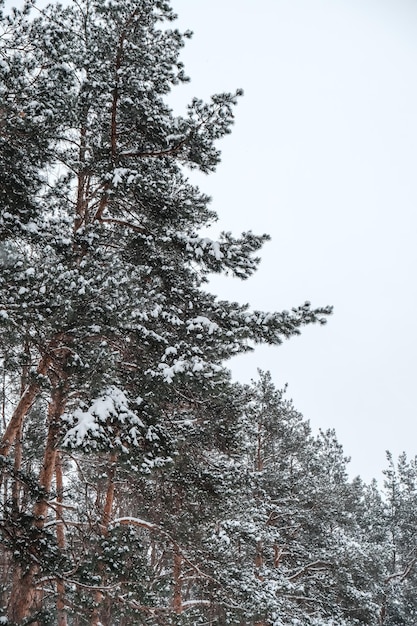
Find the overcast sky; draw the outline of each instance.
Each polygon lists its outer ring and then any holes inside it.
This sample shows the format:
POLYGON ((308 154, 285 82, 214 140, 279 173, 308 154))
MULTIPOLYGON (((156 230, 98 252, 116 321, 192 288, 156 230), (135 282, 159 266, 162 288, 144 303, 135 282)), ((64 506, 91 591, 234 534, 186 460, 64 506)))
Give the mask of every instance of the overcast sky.
POLYGON ((270 310, 281 310, 310 300, 314 306, 334 304, 334 313, 327 326, 307 328, 302 335, 277 348, 258 348, 254 354, 236 358, 231 364, 235 378, 246 382, 256 375, 257 367, 270 370, 278 387, 288 383, 288 394, 315 430, 335 428, 348 456, 352 456, 351 471, 367 480, 379 476, 385 464, 385 450, 417 454, 416 389, 417 334, 415 317, 417 305, 416 271, 417 145, 417 2, 401 0, 173 0, 180 26, 195 31, 182 56, 192 83, 176 90, 176 102, 179 106, 193 95, 207 97, 211 93, 243 87, 245 92, 236 112, 237 116, 233 134, 222 142, 223 158, 216 174, 197 178, 202 189, 213 197, 213 204, 220 216, 220 228, 270 233, 273 241, 265 246, 258 275, 244 283, 232 279, 216 280, 212 286, 220 295, 270 310))

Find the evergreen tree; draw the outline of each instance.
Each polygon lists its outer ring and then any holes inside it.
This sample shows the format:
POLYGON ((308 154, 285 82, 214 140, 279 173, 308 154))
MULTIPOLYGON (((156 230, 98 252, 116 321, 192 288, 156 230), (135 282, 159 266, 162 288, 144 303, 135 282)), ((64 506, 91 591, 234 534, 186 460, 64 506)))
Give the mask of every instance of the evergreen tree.
POLYGON ((385 506, 386 536, 385 549, 385 577, 381 580, 384 590, 384 598, 381 604, 380 623, 389 626, 405 625, 415 620, 417 615, 417 604, 415 596, 415 591, 417 579, 417 545, 416 541, 417 523, 417 458, 408 460, 404 452, 395 463, 391 454, 387 452, 388 462, 388 467, 385 471, 385 493, 386 497, 385 506))
MULTIPOLYGON (((183 451, 192 448, 192 433, 179 434, 174 426, 179 415, 190 414, 190 421, 204 419, 197 432, 205 438, 214 415, 195 408, 225 396, 229 380, 223 361, 259 342, 278 344, 312 322, 324 322, 330 308, 312 310, 308 303, 287 313, 264 313, 218 299, 203 288, 211 272, 227 272, 246 280, 258 266, 257 253, 267 237, 247 233, 237 238, 224 232, 216 242, 198 233, 216 219, 208 198, 187 180, 186 167, 212 173, 220 160, 216 142, 230 131, 238 93, 214 95, 208 104, 194 98, 184 116, 174 116, 164 99, 174 85, 187 79, 178 55, 187 35, 169 27, 176 15, 164 0, 83 0, 64 7, 54 4, 33 14, 31 2, 2 19, 0 82, 3 98, 0 133, 3 169, 0 193, 2 271, 0 277, 0 342, 6 378, 22 384, 7 417, 0 448, 4 478, 3 517, 3 598, 10 623, 109 624, 115 619, 155 620, 157 615, 180 614, 178 567, 185 562, 196 574, 200 569, 180 546, 193 543, 183 520, 176 536, 147 518, 129 515, 129 501, 116 489, 120 479, 130 492, 138 475, 161 477, 148 479, 148 489, 156 485, 159 507, 169 503, 162 488, 166 470, 172 478, 172 502, 181 498, 181 481, 208 460, 184 459, 183 451), (172 569, 173 591, 152 588, 145 584, 151 574, 144 550, 138 570, 126 557, 127 549, 139 554, 144 535, 159 536, 159 554, 172 552, 172 569), (30 462, 24 455, 35 432, 41 452, 30 462)), ((205 491, 201 488, 194 491, 196 502, 205 491)), ((208 482, 215 480, 215 472, 209 472, 208 482)))
POLYGON ((237 517, 223 522, 223 529, 232 543, 237 542, 240 554, 245 554, 246 564, 240 569, 241 595, 253 620, 260 624, 366 624, 375 623, 379 606, 375 578, 367 577, 375 548, 360 537, 359 508, 363 492, 359 485, 349 483, 346 471, 347 460, 332 431, 313 437, 309 425, 280 391, 274 389, 269 374, 261 374, 259 382, 247 391, 247 403, 242 425, 247 438, 248 468, 252 473, 252 496, 247 495, 244 506, 237 510, 237 517))

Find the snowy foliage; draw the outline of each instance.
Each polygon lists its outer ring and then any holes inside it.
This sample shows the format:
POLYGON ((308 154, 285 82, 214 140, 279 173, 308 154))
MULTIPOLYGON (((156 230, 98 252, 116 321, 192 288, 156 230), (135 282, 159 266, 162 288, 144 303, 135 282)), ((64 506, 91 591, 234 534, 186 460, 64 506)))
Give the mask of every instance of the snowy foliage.
POLYGON ((222 233, 210 239, 205 232, 217 219, 207 196, 187 179, 189 169, 212 173, 221 159, 217 141, 230 132, 241 91, 213 95, 207 103, 195 97, 182 116, 174 115, 165 99, 175 85, 188 80, 178 55, 190 34, 173 29, 174 13, 166 0, 81 0, 37 9, 32 0, 0 19, 0 352, 3 392, 3 429, 1 447, 1 624, 124 625, 129 624, 307 626, 399 625, 415 620, 416 605, 414 597, 416 465, 403 458, 387 472, 388 495, 384 502, 376 488, 348 480, 344 455, 332 431, 313 436, 308 425, 265 374, 253 387, 232 386, 225 362, 261 342, 276 345, 298 334, 306 324, 326 322, 331 307, 313 308, 308 302, 282 312, 253 311, 249 306, 219 299, 207 290, 208 277, 215 272, 248 279, 258 267, 259 253, 268 235, 222 233))
MULTIPOLYGON (((128 400, 124 392, 114 387, 110 387, 100 397, 95 399, 89 407, 76 409, 69 415, 62 415, 63 421, 72 425, 65 434, 62 444, 63 448, 72 448, 95 449, 99 448, 102 442, 108 450, 109 444, 106 436, 109 432, 113 433, 115 445, 121 445, 123 439, 130 444, 138 446, 138 440, 141 435, 139 429, 143 429, 144 425, 140 418, 129 407, 128 400)), ((140 399, 135 403, 140 404, 140 399)))

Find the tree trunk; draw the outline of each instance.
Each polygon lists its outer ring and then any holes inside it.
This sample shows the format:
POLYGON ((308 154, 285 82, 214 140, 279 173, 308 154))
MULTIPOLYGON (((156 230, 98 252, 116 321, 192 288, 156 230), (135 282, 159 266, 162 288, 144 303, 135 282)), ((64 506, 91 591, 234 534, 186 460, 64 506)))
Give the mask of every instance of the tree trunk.
MULTIPOLYGON (((65 406, 66 396, 64 384, 53 391, 52 398, 48 408, 48 416, 49 428, 42 466, 39 479, 39 485, 49 492, 51 487, 53 475, 55 470, 56 448, 59 436, 61 419, 65 406)), ((39 599, 37 595, 34 579, 39 567, 36 563, 32 563, 21 577, 20 574, 20 567, 16 567, 8 609, 8 620, 17 624, 27 618, 39 599)), ((35 503, 33 511, 35 524, 38 530, 43 530, 46 512, 48 507, 46 497, 35 503)))
MULTIPOLYGON (((24 418, 32 406, 40 391, 40 385, 38 381, 34 380, 27 384, 24 390, 8 424, 3 435, 0 445, 0 455, 4 457, 8 455, 19 431, 24 418)), ((37 375, 45 375, 50 363, 50 359, 48 355, 44 355, 40 361, 37 370, 37 375)))
MULTIPOLYGON (((57 495, 57 500, 58 504, 56 510, 56 517, 57 525, 56 527, 57 543, 60 550, 64 550, 65 546, 65 532, 63 522, 63 509, 62 505, 63 499, 63 479, 61 455, 60 451, 56 451, 55 468, 56 487, 57 495)), ((65 586, 62 579, 57 579, 57 626, 67 626, 67 616, 65 606, 65 586)))
MULTIPOLYGON (((18 426, 14 446, 14 468, 15 474, 12 485, 12 509, 13 513, 17 518, 20 508, 20 495, 21 485, 17 478, 18 472, 21 470, 23 453, 23 443, 22 439, 23 435, 23 419, 18 426)), ((26 364, 23 368, 21 376, 20 395, 22 397, 28 384, 29 369, 26 364)), ((25 346, 25 352, 28 357, 29 349, 27 343, 25 346)))
MULTIPOLYGON (((117 453, 113 452, 110 456, 110 461, 108 473, 108 482, 104 507, 102 517, 102 528, 101 532, 103 536, 107 536, 109 522, 111 521, 115 488, 114 481, 116 473, 117 461, 117 453)), ((100 622, 100 614, 101 606, 103 602, 104 594, 101 590, 97 590, 94 595, 95 606, 92 613, 90 622, 91 626, 99 626, 100 622)), ((103 564, 100 562, 98 570, 101 575, 103 571, 103 564)))
POLYGON ((173 609, 176 614, 181 614, 183 609, 182 608, 182 564, 183 558, 179 551, 177 546, 173 546, 173 577, 174 581, 173 604, 173 609))
POLYGON ((14 573, 13 580, 13 586, 8 607, 8 620, 13 624, 19 624, 28 617, 36 602, 36 590, 33 584, 34 571, 32 565, 26 574, 20 575, 20 568, 17 568, 14 573))

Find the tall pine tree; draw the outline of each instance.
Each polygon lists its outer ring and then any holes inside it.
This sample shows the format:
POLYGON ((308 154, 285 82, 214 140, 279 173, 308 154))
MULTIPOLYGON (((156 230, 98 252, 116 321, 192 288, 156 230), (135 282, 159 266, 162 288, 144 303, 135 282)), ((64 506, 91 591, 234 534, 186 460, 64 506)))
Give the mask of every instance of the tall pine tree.
MULTIPOLYGON (((181 439, 172 427, 184 411, 204 421, 216 418, 196 409, 225 393, 229 378, 223 362, 233 355, 248 350, 253 342, 277 343, 296 334, 305 323, 324 322, 330 308, 312 310, 308 303, 289 312, 265 313, 218 299, 204 288, 209 274, 227 272, 245 280, 257 269, 257 254, 267 236, 223 234, 215 241, 199 233, 216 219, 208 198, 187 180, 187 168, 213 172, 220 159, 216 141, 229 133, 239 92, 214 95, 208 104, 194 98, 184 116, 174 116, 165 99, 173 86, 187 79, 178 55, 188 35, 170 27, 176 16, 165 0, 81 0, 64 7, 56 4, 32 12, 32 2, 2 18, 0 81, 2 96, 0 135, 3 167, 0 192, 1 212, 0 339, 5 379, 21 391, 10 397, 1 444, 3 479, 3 598, 10 623, 37 623, 113 623, 114 601, 146 619, 161 611, 180 613, 179 568, 185 564, 197 571, 176 537, 154 522, 129 513, 129 501, 118 491, 119 480, 126 484, 140 473, 161 472, 181 456, 181 439), (127 563, 125 545, 138 548, 142 533, 162 536, 172 556, 173 599, 160 606, 161 594, 146 594, 133 563, 127 563), (36 454, 29 454, 34 436, 40 444, 36 454)), ((175 500, 180 492, 180 477, 173 487, 175 500)), ((143 555, 143 578, 147 577, 147 555, 143 555)))

